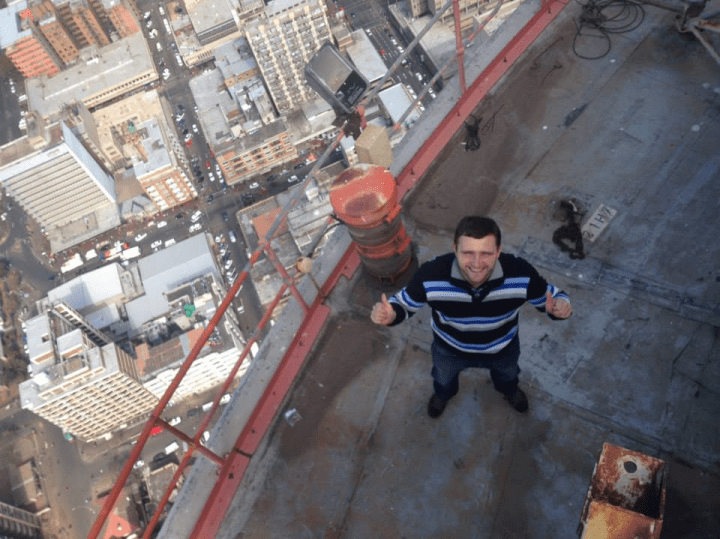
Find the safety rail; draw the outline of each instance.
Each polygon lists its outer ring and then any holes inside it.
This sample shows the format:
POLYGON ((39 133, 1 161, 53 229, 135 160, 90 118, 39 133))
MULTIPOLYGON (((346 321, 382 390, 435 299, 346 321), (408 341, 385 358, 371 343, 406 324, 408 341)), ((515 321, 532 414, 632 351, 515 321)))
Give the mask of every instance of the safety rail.
MULTIPOLYGON (((321 286, 316 285, 319 293, 311 306, 306 303, 296 285, 299 270, 295 267, 295 276, 288 273, 272 249, 271 242, 292 209, 300 201, 306 186, 310 183, 344 136, 342 130, 317 160, 300 188, 296 188, 246 263, 150 416, 114 485, 108 495, 88 535, 88 539, 95 539, 99 536, 155 426, 160 427, 188 445, 164 495, 144 532, 143 538, 149 538, 153 533, 173 492, 195 453, 200 453, 220 467, 218 485, 225 475, 231 475, 233 488, 237 488, 250 456, 236 450, 222 457, 205 446, 199 441, 218 409, 221 396, 227 392, 251 348, 270 321, 273 313, 288 292, 297 301, 305 315, 303 327, 318 309, 341 274, 351 275, 360 264, 352 244, 341 258, 331 277, 321 286), (249 337, 229 375, 216 394, 209 409, 194 434, 190 436, 165 421, 161 416, 190 368, 229 306, 264 252, 282 278, 282 285, 267 307, 263 316, 249 337)), ((458 66, 459 98, 396 176, 399 202, 424 174, 481 100, 513 63, 565 7, 566 2, 542 0, 539 9, 491 62, 482 70, 468 88, 465 83, 464 43, 461 37, 458 0, 448 0, 427 25, 396 60, 363 103, 373 100, 381 88, 438 18, 452 6, 455 16, 456 53, 425 86, 394 127, 399 129, 403 121, 431 86, 454 64, 458 66)), ((210 522, 207 510, 196 526, 192 536, 212 537, 218 528, 229 503, 229 499, 218 500, 215 490, 207 503, 214 504, 210 522)), ((271 383, 251 416, 250 423, 260 415, 274 413, 277 407, 267 406, 268 392, 275 386, 271 383)), ((265 433, 246 426, 234 447, 243 447, 242 439, 252 436, 255 446, 265 433)), ((310 244, 310 255, 336 221, 329 219, 310 244)), ((471 43, 504 3, 500 0, 488 16, 465 42, 471 43)), ((274 377, 282 377, 282 370, 288 367, 287 362, 282 361, 274 377)), ((300 368, 296 362, 290 369, 290 377, 300 368)))

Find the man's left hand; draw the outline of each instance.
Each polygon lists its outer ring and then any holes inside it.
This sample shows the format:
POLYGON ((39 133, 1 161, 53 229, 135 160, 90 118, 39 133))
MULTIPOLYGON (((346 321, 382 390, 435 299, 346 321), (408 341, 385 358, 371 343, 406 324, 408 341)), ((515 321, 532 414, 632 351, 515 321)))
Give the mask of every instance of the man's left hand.
POLYGON ((550 292, 546 292, 546 312, 560 319, 565 319, 570 317, 573 311, 572 306, 570 303, 563 299, 557 299, 553 298, 550 292))

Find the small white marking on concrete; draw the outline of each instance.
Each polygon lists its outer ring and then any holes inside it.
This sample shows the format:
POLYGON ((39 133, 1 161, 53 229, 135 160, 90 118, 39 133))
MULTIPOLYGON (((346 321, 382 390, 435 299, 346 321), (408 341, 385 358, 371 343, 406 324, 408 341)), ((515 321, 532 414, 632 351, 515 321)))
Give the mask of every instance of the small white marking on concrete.
POLYGON ((696 124, 695 124, 691 127, 691 131, 694 132, 698 132, 700 129, 700 125, 696 124))
POLYGON ((599 206, 582 227, 581 230, 583 239, 594 242, 603 230, 608 226, 610 222, 618 211, 603 204, 600 204, 599 206))

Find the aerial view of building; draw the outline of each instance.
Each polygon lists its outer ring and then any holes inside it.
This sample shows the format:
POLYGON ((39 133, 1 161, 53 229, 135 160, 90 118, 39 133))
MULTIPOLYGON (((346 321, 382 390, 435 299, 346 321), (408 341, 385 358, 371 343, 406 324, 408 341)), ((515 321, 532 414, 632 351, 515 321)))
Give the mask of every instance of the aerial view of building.
POLYGON ((720 478, 716 421, 720 390, 718 253, 720 43, 713 32, 719 12, 711 2, 586 4, 549 1, 325 0, 9 0, 0 7, 0 451, 0 535, 59 539, 296 537, 493 539, 501 537, 609 539, 714 537, 720 478))

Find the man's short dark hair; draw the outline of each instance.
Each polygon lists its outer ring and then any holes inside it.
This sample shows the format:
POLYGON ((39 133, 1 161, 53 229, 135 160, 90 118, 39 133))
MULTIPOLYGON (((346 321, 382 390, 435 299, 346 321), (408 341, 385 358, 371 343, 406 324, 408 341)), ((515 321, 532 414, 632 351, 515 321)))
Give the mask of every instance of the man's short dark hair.
POLYGON ((501 234, 500 229, 496 222, 491 218, 480 216, 465 216, 459 223, 456 228, 454 238, 454 244, 457 245, 460 236, 466 236, 477 239, 481 239, 489 235, 493 235, 496 240, 496 246, 500 248, 501 242, 501 234))

